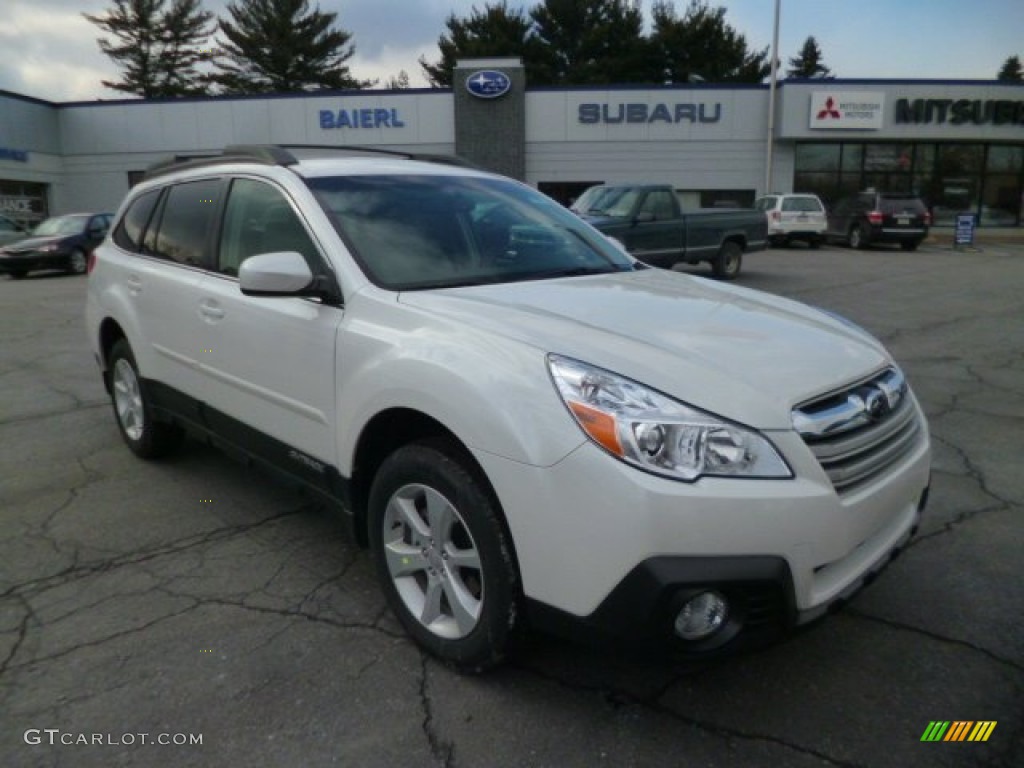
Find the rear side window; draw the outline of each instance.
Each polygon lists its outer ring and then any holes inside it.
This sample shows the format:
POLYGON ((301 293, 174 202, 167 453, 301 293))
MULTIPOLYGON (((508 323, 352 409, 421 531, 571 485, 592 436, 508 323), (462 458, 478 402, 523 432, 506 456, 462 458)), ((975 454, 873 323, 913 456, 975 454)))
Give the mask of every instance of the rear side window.
POLYGON ((755 202, 755 209, 761 211, 768 211, 775 208, 777 198, 772 196, 762 197, 755 202))
POLYGON ((211 226, 215 218, 223 183, 220 179, 181 183, 169 189, 153 248, 154 255, 191 266, 208 267, 212 264, 209 242, 211 226))
POLYGON ((113 235, 113 239, 118 246, 127 251, 138 251, 140 246, 145 229, 158 199, 160 190, 153 190, 138 197, 130 206, 121 220, 113 235))

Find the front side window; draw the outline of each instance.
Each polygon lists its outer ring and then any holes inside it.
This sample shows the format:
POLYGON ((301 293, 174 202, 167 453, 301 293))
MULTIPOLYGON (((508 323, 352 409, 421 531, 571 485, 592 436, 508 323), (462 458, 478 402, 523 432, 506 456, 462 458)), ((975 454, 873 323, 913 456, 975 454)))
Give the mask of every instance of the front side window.
POLYGON ((393 291, 504 282, 634 269, 632 259, 562 206, 527 186, 501 179, 458 176, 377 175, 313 178, 307 182, 346 243, 372 281, 393 291))
POLYGON ((226 207, 218 254, 218 272, 235 277, 243 260, 256 254, 287 251, 301 253, 313 270, 318 260, 316 248, 300 220, 281 191, 266 183, 249 179, 236 179, 232 183, 226 207))
POLYGON ((210 267, 212 260, 208 245, 210 229, 213 222, 223 184, 219 179, 179 183, 168 191, 153 248, 153 254, 189 266, 210 267))

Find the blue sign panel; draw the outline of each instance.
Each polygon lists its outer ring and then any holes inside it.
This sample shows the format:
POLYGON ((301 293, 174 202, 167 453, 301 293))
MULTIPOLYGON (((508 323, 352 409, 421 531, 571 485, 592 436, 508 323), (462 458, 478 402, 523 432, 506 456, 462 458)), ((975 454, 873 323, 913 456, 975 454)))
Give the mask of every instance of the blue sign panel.
POLYGON ((19 162, 28 162, 28 152, 24 150, 13 149, 4 147, 0 147, 0 160, 9 160, 19 162))
POLYGON ((511 79, 505 74, 499 71, 491 70, 482 70, 472 73, 465 81, 467 90, 473 95, 480 98, 489 99, 497 98, 509 92, 511 88, 511 79))
POLYGON ((956 216, 955 229, 955 245, 972 245, 974 241, 975 221, 975 216, 972 214, 959 214, 956 216))

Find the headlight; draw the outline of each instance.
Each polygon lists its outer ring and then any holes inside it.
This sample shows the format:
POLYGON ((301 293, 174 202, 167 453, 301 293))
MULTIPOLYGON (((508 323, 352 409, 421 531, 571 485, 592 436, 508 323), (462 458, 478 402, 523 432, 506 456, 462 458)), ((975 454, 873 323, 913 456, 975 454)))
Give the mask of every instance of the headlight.
POLYGON ((564 402, 585 434, 597 444, 624 462, 670 478, 692 481, 702 476, 789 478, 794 476, 788 466, 769 441, 756 432, 725 421, 695 409, 614 373, 565 357, 548 355, 548 364, 554 382, 564 402))
POLYGON ((37 249, 40 252, 54 252, 60 249, 60 246, 57 244, 48 244, 42 246, 37 249))

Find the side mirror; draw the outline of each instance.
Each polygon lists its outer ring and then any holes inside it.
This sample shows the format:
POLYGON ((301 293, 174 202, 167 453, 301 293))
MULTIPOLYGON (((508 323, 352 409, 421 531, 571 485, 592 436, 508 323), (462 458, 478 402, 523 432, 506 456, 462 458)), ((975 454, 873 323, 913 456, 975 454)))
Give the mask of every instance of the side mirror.
POLYGON ((239 281, 241 292, 246 295, 271 297, 319 295, 321 291, 313 289, 314 277, 306 262, 298 252, 285 251, 260 254, 249 257, 242 262, 239 269, 239 281))
POLYGON ((651 212, 647 211, 643 211, 636 214, 633 220, 635 224, 643 223, 647 223, 655 221, 655 215, 651 212))

